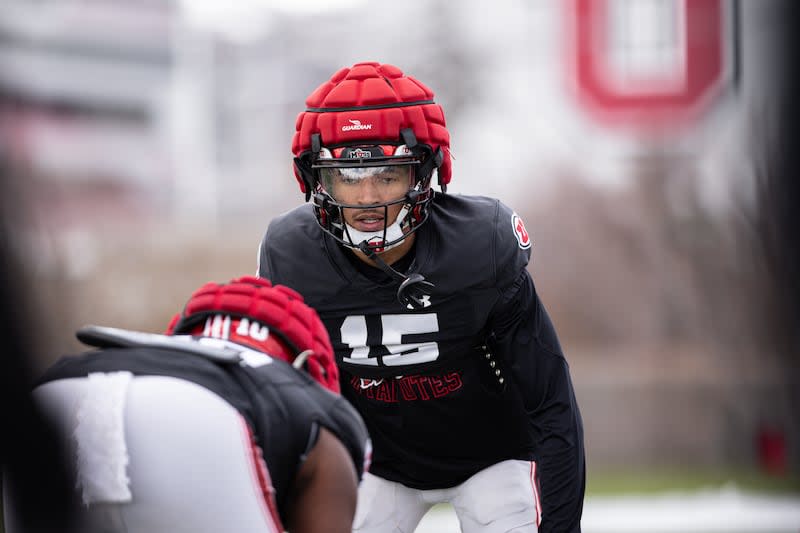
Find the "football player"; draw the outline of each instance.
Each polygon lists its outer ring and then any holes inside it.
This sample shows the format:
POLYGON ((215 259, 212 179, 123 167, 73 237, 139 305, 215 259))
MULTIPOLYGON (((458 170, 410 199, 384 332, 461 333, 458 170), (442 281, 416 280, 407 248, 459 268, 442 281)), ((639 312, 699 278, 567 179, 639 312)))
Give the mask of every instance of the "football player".
POLYGON ((582 423, 567 364, 554 329, 527 270, 532 242, 520 216, 495 198, 444 194, 451 179, 450 141, 443 111, 426 85, 391 65, 366 61, 338 71, 306 99, 307 108, 298 117, 292 145, 296 178, 309 203, 272 220, 260 245, 258 274, 300 291, 320 314, 333 342, 343 393, 364 418, 374 446, 372 468, 360 486, 355 532, 413 531, 427 510, 439 501, 452 503, 464 532, 579 532, 585 481, 582 423), (431 187, 437 177, 441 193, 431 187))
MULTIPOLYGON (((72 442, 71 452, 76 469, 79 531, 130 532, 350 532, 355 511, 357 488, 370 449, 361 417, 339 393, 338 375, 327 333, 316 314, 296 292, 255 277, 242 277, 225 284, 209 283, 197 290, 163 335, 92 326, 77 331, 80 341, 100 349, 61 359, 45 373, 34 390, 34 399, 55 419, 72 442)), ((14 493, 6 494, 6 532, 29 531, 16 520, 14 493)))

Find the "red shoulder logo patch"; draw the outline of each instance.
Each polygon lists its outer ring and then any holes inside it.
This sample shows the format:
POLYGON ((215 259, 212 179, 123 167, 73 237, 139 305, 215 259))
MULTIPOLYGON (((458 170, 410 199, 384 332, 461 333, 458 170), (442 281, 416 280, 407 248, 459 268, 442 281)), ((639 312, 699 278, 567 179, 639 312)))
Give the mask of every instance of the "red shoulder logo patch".
POLYGON ((521 218, 515 213, 513 213, 511 219, 513 231, 516 238, 521 249, 527 249, 531 247, 531 241, 529 235, 521 218))

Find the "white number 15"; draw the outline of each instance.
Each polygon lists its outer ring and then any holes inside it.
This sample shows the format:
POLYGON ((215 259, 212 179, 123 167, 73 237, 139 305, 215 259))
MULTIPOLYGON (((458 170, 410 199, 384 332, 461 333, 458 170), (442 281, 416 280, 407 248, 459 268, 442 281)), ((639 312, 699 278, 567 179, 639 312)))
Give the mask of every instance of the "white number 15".
MULTIPOLYGON (((436 360, 439 356, 439 347, 437 342, 410 343, 403 343, 403 336, 411 334, 434 333, 439 331, 438 320, 436 313, 414 314, 381 315, 381 343, 391 354, 382 356, 383 366, 394 366, 430 362, 436 360)), ((369 357, 370 346, 367 345, 368 333, 365 315, 356 315, 346 317, 341 327, 341 341, 352 349, 350 357, 344 357, 344 362, 361 365, 379 366, 377 357, 369 357)))

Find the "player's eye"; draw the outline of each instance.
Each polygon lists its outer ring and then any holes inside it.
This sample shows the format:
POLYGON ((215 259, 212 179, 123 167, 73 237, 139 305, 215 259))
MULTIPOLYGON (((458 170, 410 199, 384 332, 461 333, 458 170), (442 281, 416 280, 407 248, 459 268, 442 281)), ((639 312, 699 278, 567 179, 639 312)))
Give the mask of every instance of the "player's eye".
POLYGON ((401 184, 405 184, 409 178, 409 170, 406 168, 397 168, 386 172, 381 175, 381 179, 383 184, 390 185, 401 184))

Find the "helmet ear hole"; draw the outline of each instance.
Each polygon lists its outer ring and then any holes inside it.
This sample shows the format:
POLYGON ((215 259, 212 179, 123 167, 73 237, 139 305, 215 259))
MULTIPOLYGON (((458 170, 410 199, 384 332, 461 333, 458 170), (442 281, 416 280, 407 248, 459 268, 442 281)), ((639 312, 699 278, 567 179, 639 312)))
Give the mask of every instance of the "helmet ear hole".
POLYGON ((316 213, 318 222, 322 228, 328 231, 332 231, 332 225, 340 218, 338 215, 338 208, 331 200, 330 196, 323 192, 316 192, 313 194, 314 202, 313 200, 314 209, 316 213))

